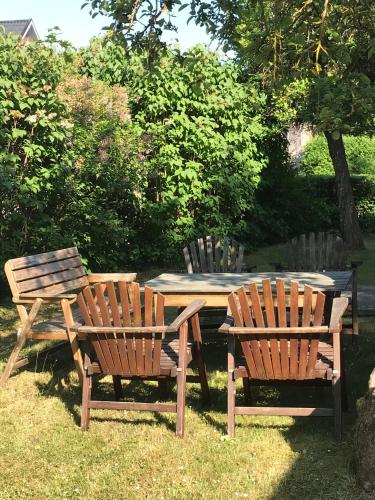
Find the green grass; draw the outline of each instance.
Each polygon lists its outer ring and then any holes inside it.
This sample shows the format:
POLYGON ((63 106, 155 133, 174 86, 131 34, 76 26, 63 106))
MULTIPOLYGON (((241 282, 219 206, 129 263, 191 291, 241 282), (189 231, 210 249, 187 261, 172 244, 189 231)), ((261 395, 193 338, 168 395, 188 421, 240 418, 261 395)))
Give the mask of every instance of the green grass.
MULTIPOLYGON (((213 403, 207 409, 200 405, 198 387, 190 384, 187 396, 186 435, 182 441, 174 436, 175 417, 171 414, 155 414, 144 412, 94 411, 90 431, 84 434, 79 428, 80 406, 80 388, 68 356, 38 363, 12 377, 5 389, 0 391, 0 499, 111 499, 134 498, 169 499, 194 498, 212 499, 225 498, 278 499, 308 498, 315 499, 355 499, 366 498, 357 486, 351 469, 353 413, 345 416, 343 441, 339 444, 332 439, 332 420, 318 418, 260 417, 238 417, 235 440, 226 437, 226 347, 223 339, 214 341, 211 336, 205 343, 213 403)), ((359 349, 353 350, 350 342, 346 349, 351 404, 366 390, 367 379, 372 368, 375 337, 371 321, 362 322, 359 349)), ((1 351, 0 366, 2 370, 14 338, 16 316, 13 307, 6 305, 0 308, 1 351)), ((258 394, 259 402, 275 404, 288 399, 298 404, 307 398, 310 404, 323 394, 318 390, 307 393, 289 389, 281 393, 272 388, 258 394)), ((129 383, 126 388, 129 399, 139 394, 143 400, 159 398, 156 385, 129 383)), ((94 393, 110 398, 112 393, 109 379, 103 379, 94 389, 94 393)), ((173 400, 175 395, 173 387, 167 399, 173 400)))

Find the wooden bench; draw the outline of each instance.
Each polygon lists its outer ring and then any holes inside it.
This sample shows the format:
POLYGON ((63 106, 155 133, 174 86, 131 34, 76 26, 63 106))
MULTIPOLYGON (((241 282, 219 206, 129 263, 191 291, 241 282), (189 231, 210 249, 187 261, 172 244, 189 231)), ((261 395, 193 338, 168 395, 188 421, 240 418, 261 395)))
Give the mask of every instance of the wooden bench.
POLYGON ((15 345, 0 380, 0 386, 4 386, 13 371, 29 363, 29 359, 18 359, 21 350, 27 340, 51 340, 55 341, 68 340, 71 344, 73 356, 80 380, 82 380, 83 366, 76 334, 67 332, 67 327, 79 321, 78 313, 74 315, 70 306, 76 301, 77 294, 86 286, 93 283, 124 280, 130 282, 136 278, 136 273, 87 274, 85 270, 77 248, 73 247, 44 253, 12 259, 6 262, 5 271, 13 297, 13 301, 16 305, 21 321, 21 326, 18 331, 15 345), (39 311, 42 305, 52 305, 50 304, 60 305, 63 314, 51 320, 37 323, 39 311))
POLYGON ((357 284, 357 267, 362 263, 358 261, 348 261, 347 254, 344 247, 343 239, 338 235, 332 232, 311 232, 297 236, 287 242, 286 249, 286 258, 287 264, 278 262, 272 263, 276 271, 307 272, 348 271, 352 271, 351 289, 350 306, 348 312, 351 314, 352 324, 344 327, 343 331, 357 336, 359 332, 358 323, 357 284))

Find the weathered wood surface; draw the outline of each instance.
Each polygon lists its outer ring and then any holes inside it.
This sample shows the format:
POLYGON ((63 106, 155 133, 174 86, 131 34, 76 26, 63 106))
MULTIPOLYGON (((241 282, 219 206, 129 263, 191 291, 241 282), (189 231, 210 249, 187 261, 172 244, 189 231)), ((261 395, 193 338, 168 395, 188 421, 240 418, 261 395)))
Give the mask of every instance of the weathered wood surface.
POLYGON ((126 283, 121 281, 116 284, 112 282, 87 287, 78 295, 77 300, 85 325, 71 328, 87 341, 83 343, 85 360, 83 380, 81 429, 87 430, 89 426, 91 408, 158 411, 171 411, 176 413, 176 434, 182 438, 184 431, 185 397, 187 380, 186 369, 194 357, 197 363, 199 377, 193 380, 201 383, 202 395, 208 397, 208 387, 203 358, 198 315, 199 310, 206 304, 203 300, 194 302, 183 311, 168 328, 164 323, 164 297, 148 287, 144 288, 143 303, 138 283, 126 283), (177 405, 169 405, 157 403, 139 403, 96 401, 91 400, 92 377, 95 373, 112 375, 116 397, 122 396, 121 378, 155 380, 168 378, 177 379, 177 405), (166 337, 167 332, 178 332, 178 338, 166 337), (193 342, 188 342, 189 323, 191 327, 193 342), (91 345, 92 349, 88 347, 87 342, 91 345))
POLYGON ((244 253, 244 246, 233 239, 226 237, 222 239, 212 236, 207 236, 204 238, 200 238, 196 241, 192 242, 183 249, 183 252, 188 273, 225 272, 242 272, 244 253))
POLYGON ((235 431, 235 415, 253 415, 334 416, 336 437, 341 437, 341 378, 342 374, 340 341, 341 319, 348 304, 348 299, 343 297, 334 299, 330 319, 324 316, 326 295, 322 292, 304 284, 302 290, 295 281, 288 284, 280 278, 272 288, 270 279, 264 279, 260 287, 253 283, 228 295, 228 318, 220 330, 228 334, 228 434, 233 436, 235 431), (276 383, 296 383, 317 381, 331 385, 333 390, 333 408, 261 408, 254 406, 238 407, 235 403, 236 386, 234 381, 239 378, 245 379, 244 386, 249 394, 251 383, 271 382, 276 383), (236 341, 241 350, 239 357, 235 349, 236 341))
POLYGON ((343 270, 347 269, 346 260, 346 255, 344 249, 343 239, 339 236, 333 233, 327 232, 323 232, 315 233, 311 233, 299 235, 290 240, 287 245, 287 249, 288 271, 316 271, 343 270))
POLYGON ((352 271, 343 271, 333 272, 324 273, 304 272, 291 272, 237 273, 197 273, 193 274, 183 273, 164 273, 157 277, 147 282, 146 285, 163 294, 173 293, 190 294, 227 294, 250 282, 261 284, 264 279, 269 279, 274 282, 277 279, 283 279, 289 281, 296 280, 301 284, 305 284, 317 289, 323 290, 342 291, 350 289, 352 271))
POLYGON ((0 380, 0 386, 5 385, 12 371, 25 364, 24 360, 17 361, 18 355, 27 339, 38 340, 68 340, 71 344, 73 355, 80 378, 82 374, 82 360, 77 345, 76 334, 67 335, 67 327, 79 320, 70 307, 75 300, 78 292, 90 283, 112 280, 134 281, 136 273, 95 274, 87 275, 77 248, 73 247, 44 253, 12 259, 6 262, 5 270, 14 301, 18 310, 22 324, 19 337, 0 380), (27 321, 30 317, 26 307, 32 307, 37 302, 44 305, 53 303, 61 305, 64 315, 42 323, 35 324, 39 319, 35 317, 31 323, 27 321))

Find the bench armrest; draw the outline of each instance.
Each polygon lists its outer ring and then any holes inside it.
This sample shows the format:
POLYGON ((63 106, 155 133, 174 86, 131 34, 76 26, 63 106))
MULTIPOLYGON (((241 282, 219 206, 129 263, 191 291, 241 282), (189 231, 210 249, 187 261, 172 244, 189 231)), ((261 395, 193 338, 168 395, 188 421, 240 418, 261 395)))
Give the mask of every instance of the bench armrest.
POLYGON ((87 276, 89 283, 101 283, 109 281, 117 282, 120 281, 132 282, 136 280, 137 273, 92 273, 87 276))
POLYGON ((77 294, 64 294, 56 295, 39 293, 25 293, 27 294, 22 294, 17 297, 13 297, 13 302, 16 304, 30 303, 35 301, 38 298, 43 300, 43 303, 54 303, 63 300, 75 301, 77 294))
POLYGON ((167 328, 166 332, 169 333, 178 331, 182 324, 184 323, 197 313, 207 302, 204 300, 195 300, 189 304, 179 315, 167 328))

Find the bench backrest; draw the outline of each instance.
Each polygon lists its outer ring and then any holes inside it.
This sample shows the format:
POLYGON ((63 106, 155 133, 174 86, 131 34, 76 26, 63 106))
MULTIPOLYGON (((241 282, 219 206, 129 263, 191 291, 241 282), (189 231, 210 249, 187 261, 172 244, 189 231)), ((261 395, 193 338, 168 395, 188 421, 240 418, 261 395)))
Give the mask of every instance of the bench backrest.
POLYGON ((88 284, 88 280, 77 248, 73 247, 44 253, 12 259, 7 261, 5 265, 5 270, 12 293, 14 298, 30 293, 57 295, 66 293, 80 289, 88 284))
POLYGON ((288 242, 287 247, 288 271, 313 271, 346 270, 346 258, 343 241, 341 237, 335 234, 327 232, 314 233, 310 233, 297 236, 288 242))
POLYGON ((276 289, 272 289, 270 280, 264 280, 260 291, 254 282, 249 285, 249 298, 243 288, 227 297, 234 322, 234 327, 229 329, 229 333, 237 335, 250 376, 255 379, 272 380, 296 380, 311 379, 321 375, 315 372, 318 359, 318 347, 321 336, 327 337, 329 328, 323 325, 324 315, 325 296, 321 291, 315 292, 310 286, 304 285, 302 304, 297 282, 291 282, 289 291, 285 289, 285 281, 280 279, 276 283, 276 289))
POLYGON ((204 238, 200 238, 196 241, 192 242, 183 249, 187 270, 188 273, 204 273, 227 272, 242 272, 244 253, 244 246, 232 239, 226 237, 222 239, 209 236, 204 238))

